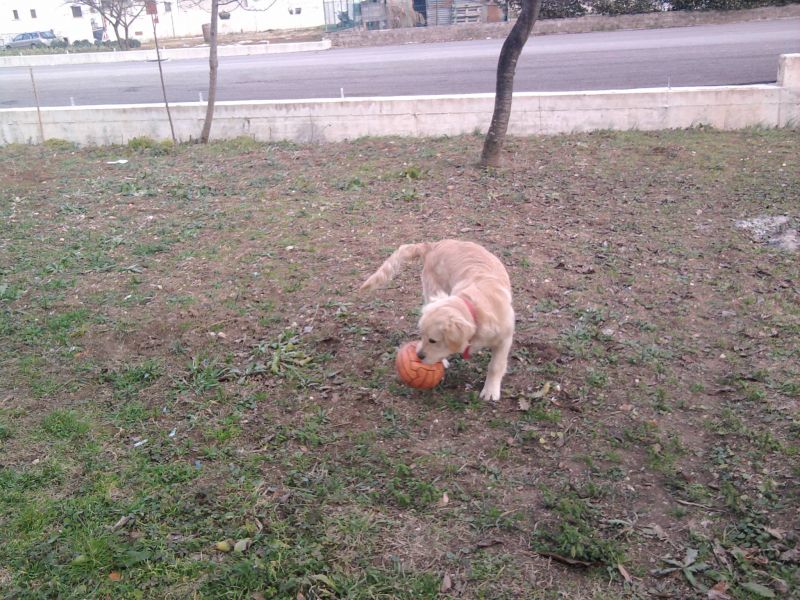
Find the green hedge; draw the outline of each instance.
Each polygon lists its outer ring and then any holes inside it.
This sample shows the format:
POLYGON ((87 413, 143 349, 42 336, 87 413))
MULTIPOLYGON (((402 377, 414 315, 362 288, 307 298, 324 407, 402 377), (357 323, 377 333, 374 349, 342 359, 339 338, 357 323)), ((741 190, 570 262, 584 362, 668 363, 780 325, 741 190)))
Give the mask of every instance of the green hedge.
POLYGON ((748 9, 769 6, 782 6, 796 2, 796 0, 674 0, 671 2, 672 10, 729 10, 748 9))
MULTIPOLYGON (((106 52, 115 50, 120 51, 116 41, 93 42, 85 39, 81 40, 74 40, 69 45, 63 42, 56 42, 51 47, 21 48, 6 49, 0 44, 0 56, 36 55, 67 54, 94 52, 106 52)), ((141 42, 137 39, 133 38, 128 41, 130 49, 141 48, 141 42)))
MULTIPOLYGON (((798 2, 798 0, 583 0, 543 0, 539 18, 546 19, 579 17, 588 14, 595 14, 611 16, 656 12, 664 10, 732 10, 756 8, 766 6, 781 6, 798 2)), ((513 13, 518 13, 520 6, 519 0, 509 0, 509 7, 513 13)))
POLYGON ((661 3, 657 3, 653 0, 593 0, 591 4, 594 14, 613 16, 628 14, 638 14, 661 11, 661 3))
POLYGON ((580 0, 543 0, 539 16, 540 19, 569 18, 584 16, 587 12, 587 8, 582 4, 580 0))

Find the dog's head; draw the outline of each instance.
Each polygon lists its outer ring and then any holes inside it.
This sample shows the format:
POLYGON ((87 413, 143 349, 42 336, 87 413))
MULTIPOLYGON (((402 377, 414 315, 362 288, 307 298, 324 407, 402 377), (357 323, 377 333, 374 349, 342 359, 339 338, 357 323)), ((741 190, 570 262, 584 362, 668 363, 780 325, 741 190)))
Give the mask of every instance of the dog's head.
POLYGON ((465 351, 475 333, 476 328, 474 323, 465 312, 464 303, 450 296, 434 300, 423 307, 419 323, 421 338, 417 348, 417 355, 424 364, 434 364, 452 354, 465 351))

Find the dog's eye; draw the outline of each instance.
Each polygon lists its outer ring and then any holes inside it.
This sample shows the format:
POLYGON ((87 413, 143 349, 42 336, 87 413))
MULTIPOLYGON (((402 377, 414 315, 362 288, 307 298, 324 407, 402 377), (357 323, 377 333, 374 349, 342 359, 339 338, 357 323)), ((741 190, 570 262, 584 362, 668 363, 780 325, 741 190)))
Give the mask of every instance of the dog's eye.
POLYGON ((429 339, 429 343, 434 344, 438 343, 435 341, 437 340, 432 339, 429 339))

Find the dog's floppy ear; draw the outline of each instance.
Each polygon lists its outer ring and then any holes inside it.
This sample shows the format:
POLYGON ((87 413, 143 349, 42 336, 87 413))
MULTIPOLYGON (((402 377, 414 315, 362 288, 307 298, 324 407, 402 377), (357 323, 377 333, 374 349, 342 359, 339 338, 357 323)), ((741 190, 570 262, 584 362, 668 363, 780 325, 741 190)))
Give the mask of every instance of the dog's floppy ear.
POLYGON ((452 315, 449 319, 443 333, 448 350, 452 353, 462 352, 466 347, 474 333, 474 325, 459 315, 452 315))

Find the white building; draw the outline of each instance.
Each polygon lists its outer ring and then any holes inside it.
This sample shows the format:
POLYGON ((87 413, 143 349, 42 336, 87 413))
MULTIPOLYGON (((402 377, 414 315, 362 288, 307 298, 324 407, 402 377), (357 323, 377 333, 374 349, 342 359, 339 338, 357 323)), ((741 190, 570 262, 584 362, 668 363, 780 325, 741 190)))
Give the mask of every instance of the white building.
MULTIPOLYGON (((93 32, 105 27, 105 39, 115 40, 113 30, 109 24, 104 24, 102 15, 86 6, 64 0, 0 0, 0 39, 10 39, 16 33, 52 30, 57 36, 66 38, 71 42, 77 40, 94 40, 93 32)), ((241 0, 220 8, 219 33, 226 33, 308 28, 324 25, 323 0, 241 0)), ((195 36, 202 35, 202 25, 210 22, 210 0, 199 2, 183 0, 156 0, 159 38, 195 36)), ((144 41, 153 39, 153 29, 150 16, 142 12, 129 29, 131 37, 144 41)), ((131 0, 131 5, 140 4, 142 0, 131 0)), ((227 0, 220 0, 221 5, 227 0)))
POLYGON ((44 31, 53 30, 59 37, 67 37, 70 41, 82 39, 92 40, 92 31, 91 20, 100 23, 99 15, 91 14, 87 8, 78 6, 73 7, 60 0, 1 0, 0 5, 0 38, 9 39, 18 33, 33 31, 44 31))
MULTIPOLYGON (((324 26, 323 0, 243 0, 223 7, 224 0, 220 0, 220 16, 218 27, 220 33, 239 33, 272 30, 298 29, 324 26)), ((158 27, 159 36, 172 37, 196 36, 202 34, 202 25, 210 22, 210 0, 205 0, 199 8, 192 2, 158 0, 157 5, 159 22, 158 27)), ((152 39, 152 26, 148 17, 137 20, 137 25, 141 20, 147 25, 136 28, 136 37, 143 39, 152 39)))

